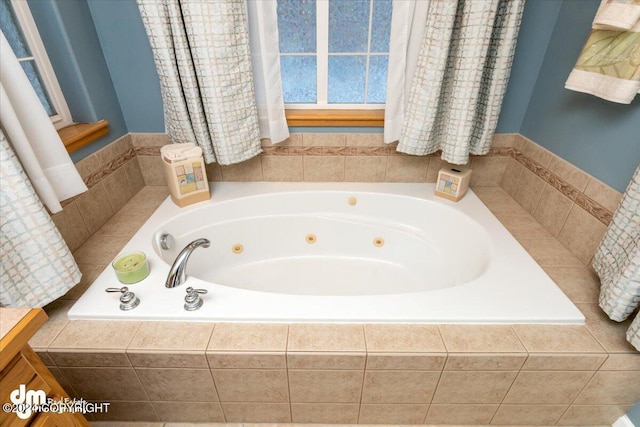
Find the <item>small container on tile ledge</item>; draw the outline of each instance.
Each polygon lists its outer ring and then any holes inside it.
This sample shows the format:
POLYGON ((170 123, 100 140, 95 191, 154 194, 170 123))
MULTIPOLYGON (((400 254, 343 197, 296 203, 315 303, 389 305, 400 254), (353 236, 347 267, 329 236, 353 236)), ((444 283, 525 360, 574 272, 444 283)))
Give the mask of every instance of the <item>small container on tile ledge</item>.
POLYGON ((443 168, 439 171, 436 186, 435 195, 456 202, 463 198, 468 188, 472 170, 467 168, 455 166, 457 167, 447 167, 443 168))
POLYGON ((210 199, 209 187, 201 148, 192 143, 168 144, 161 148, 161 155, 165 176, 172 200, 177 206, 182 207, 195 203, 208 200, 210 199))
POLYGON ((131 284, 139 282, 146 278, 149 274, 150 270, 146 256, 143 252, 127 252, 117 256, 112 263, 112 266, 119 281, 124 284, 131 284))

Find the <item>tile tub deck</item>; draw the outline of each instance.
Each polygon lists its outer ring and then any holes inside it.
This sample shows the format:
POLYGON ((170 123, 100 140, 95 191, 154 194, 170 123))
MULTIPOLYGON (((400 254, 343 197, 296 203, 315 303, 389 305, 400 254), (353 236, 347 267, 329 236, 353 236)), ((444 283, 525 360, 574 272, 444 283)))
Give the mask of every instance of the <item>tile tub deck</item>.
POLYGON ((597 306, 599 283, 594 273, 570 252, 500 187, 475 187, 475 192, 585 315, 586 326, 497 325, 493 326, 450 325, 382 325, 228 324, 141 322, 69 321, 65 313, 168 194, 166 188, 146 186, 84 244, 73 253, 83 273, 83 281, 62 298, 45 308, 51 319, 30 342, 65 388, 80 398, 112 402, 110 411, 95 418, 129 421, 294 422, 417 424, 521 424, 566 425, 611 424, 640 398, 640 355, 623 338, 629 322, 618 323, 608 320, 597 306))

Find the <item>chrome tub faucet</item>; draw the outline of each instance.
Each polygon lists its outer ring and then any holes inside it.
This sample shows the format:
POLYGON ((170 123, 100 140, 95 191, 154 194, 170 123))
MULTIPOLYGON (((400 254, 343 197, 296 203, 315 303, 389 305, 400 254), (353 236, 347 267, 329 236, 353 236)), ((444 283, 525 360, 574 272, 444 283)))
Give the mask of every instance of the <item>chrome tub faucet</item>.
POLYGON ((208 248, 210 245, 210 240, 203 238, 194 240, 190 243, 179 253, 170 269, 165 285, 168 288, 174 288, 184 283, 187 277, 186 270, 188 260, 191 254, 196 248, 201 247, 208 248))

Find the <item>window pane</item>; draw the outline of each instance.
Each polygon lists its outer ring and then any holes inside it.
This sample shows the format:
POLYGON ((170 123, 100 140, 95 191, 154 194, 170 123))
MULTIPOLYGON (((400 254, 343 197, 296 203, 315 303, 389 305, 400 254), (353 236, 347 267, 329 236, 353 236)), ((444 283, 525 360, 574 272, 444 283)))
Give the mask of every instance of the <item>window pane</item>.
POLYGON ((280 53, 312 53, 316 52, 316 4, 315 0, 277 0, 277 6, 279 41, 280 53))
POLYGON ((329 56, 328 69, 328 103, 364 103, 366 56, 329 56))
POLYGON ((386 85, 387 73, 388 55, 381 55, 379 56, 371 56, 369 60, 369 71, 367 89, 367 103, 385 103, 386 97, 386 85))
POLYGON ((316 90, 316 56, 281 56, 280 60, 284 102, 287 103, 316 103, 317 99, 316 90))
POLYGON ((0 0, 0 28, 7 39, 13 51, 18 58, 22 58, 32 56, 25 41, 21 31, 17 24, 17 20, 14 13, 13 8, 8 0, 0 0))
POLYGON ((367 47, 369 28, 369 0, 330 0, 329 5, 329 52, 362 53, 367 52, 367 47))
POLYGON ((56 114, 56 112, 42 83, 41 78, 36 68, 35 64, 33 60, 20 62, 33 87, 48 115, 50 117, 56 114))
POLYGON ((389 45, 392 10, 392 0, 374 0, 373 9, 372 38, 371 43, 371 52, 379 52, 384 53, 389 52, 389 45))

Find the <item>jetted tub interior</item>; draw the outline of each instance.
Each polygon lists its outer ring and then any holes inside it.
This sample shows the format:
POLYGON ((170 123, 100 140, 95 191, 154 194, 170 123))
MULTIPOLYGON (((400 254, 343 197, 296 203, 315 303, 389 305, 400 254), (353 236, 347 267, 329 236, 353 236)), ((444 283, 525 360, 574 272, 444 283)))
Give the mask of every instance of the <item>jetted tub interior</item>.
POLYGON ((470 190, 464 199, 456 203, 433 196, 434 184, 403 184, 215 183, 211 185, 212 200, 180 209, 167 198, 121 252, 139 250, 146 252, 152 272, 144 281, 129 286, 142 302, 131 311, 120 311, 117 295, 106 293, 104 288, 120 286, 110 265, 69 312, 70 319, 176 320, 203 321, 300 322, 497 323, 533 323, 582 324, 583 316, 475 195, 470 190), (210 248, 197 248, 190 257, 187 268, 188 278, 185 284, 168 290, 164 285, 170 266, 182 248, 199 237, 211 240, 210 248), (183 309, 185 291, 188 286, 207 290, 202 308, 191 312, 183 309), (169 233, 175 242, 169 250, 160 248, 160 238, 169 233))

